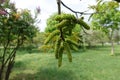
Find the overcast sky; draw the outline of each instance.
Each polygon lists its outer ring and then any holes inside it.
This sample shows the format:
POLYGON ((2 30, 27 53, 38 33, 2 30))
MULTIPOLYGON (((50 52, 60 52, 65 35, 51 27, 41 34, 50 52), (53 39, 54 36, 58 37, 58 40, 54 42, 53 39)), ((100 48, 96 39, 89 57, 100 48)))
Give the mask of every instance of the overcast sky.
MULTIPOLYGON (((22 9, 27 8, 33 11, 37 8, 36 7, 40 6, 41 10, 40 16, 38 17, 42 20, 41 21, 39 25, 40 31, 44 31, 44 30, 46 26, 46 22, 47 18, 49 18, 50 15, 56 12, 57 12, 57 7, 56 0, 11 0, 11 1, 16 3, 16 7, 19 8, 24 8, 22 9)), ((82 11, 80 12, 88 10, 88 6, 91 5, 95 4, 95 0, 80 0, 82 1, 78 0, 62 0, 66 5, 73 9, 77 11, 82 11)), ((70 11, 63 7, 62 6, 62 11, 65 12, 70 13, 70 11)))

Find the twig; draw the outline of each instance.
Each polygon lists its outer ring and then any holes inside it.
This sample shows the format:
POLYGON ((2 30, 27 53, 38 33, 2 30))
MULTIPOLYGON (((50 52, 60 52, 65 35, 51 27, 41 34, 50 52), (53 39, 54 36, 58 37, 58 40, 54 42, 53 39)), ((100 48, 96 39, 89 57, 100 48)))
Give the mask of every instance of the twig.
POLYGON ((88 11, 89 10, 81 12, 77 11, 75 11, 66 5, 61 1, 61 4, 65 7, 71 11, 76 14, 85 15, 90 15, 94 13, 84 13, 88 11))

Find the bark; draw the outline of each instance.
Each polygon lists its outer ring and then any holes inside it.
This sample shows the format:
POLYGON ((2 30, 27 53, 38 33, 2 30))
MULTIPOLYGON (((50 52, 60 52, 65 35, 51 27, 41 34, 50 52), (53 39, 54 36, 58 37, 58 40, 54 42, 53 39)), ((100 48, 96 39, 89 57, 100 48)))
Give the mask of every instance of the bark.
POLYGON ((1 64, 0 73, 0 80, 4 80, 3 79, 4 74, 3 76, 4 72, 4 71, 6 64, 5 65, 5 60, 6 56, 5 58, 7 52, 7 48, 9 43, 9 37, 8 35, 8 40, 5 46, 4 45, 4 50, 1 63, 3 64, 1 64))
POLYGON ((114 30, 112 30, 111 33, 111 55, 114 55, 114 46, 113 35, 114 30))
POLYGON ((4 69, 4 65, 2 63, 0 70, 0 80, 3 80, 3 75, 4 69))
POLYGON ((61 14, 61 0, 57 0, 58 8, 58 14, 61 14))
POLYGON ((12 69, 14 65, 15 60, 14 62, 15 56, 14 54, 13 59, 10 59, 9 64, 8 62, 8 67, 6 71, 5 80, 9 80, 9 77, 12 69))
POLYGON ((16 52, 19 47, 19 46, 23 44, 23 35, 21 40, 20 38, 19 40, 19 36, 21 35, 18 35, 17 43, 15 48, 10 52, 9 51, 9 55, 7 58, 6 55, 7 51, 11 50, 9 49, 10 47, 9 48, 9 43, 10 41, 8 36, 8 41, 4 47, 4 48, 1 64, 2 62, 0 69, 0 80, 9 80, 9 78, 10 74, 15 62, 15 58, 16 52))
POLYGON ((111 42, 111 55, 114 55, 114 44, 112 39, 111 42))

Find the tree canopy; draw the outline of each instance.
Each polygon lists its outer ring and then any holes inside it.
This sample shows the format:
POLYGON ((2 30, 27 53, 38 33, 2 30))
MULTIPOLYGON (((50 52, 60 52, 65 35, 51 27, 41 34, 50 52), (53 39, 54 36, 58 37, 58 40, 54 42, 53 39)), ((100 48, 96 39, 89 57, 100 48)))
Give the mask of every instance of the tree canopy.
POLYGON ((14 3, 10 3, 10 2, 11 1, 7 0, 5 2, 3 1, 0 5, 0 80, 9 80, 9 76, 13 67, 15 62, 16 52, 19 48, 24 42, 24 41, 29 39, 30 40, 35 36, 38 29, 34 24, 35 22, 35 18, 33 18, 30 11, 26 9, 24 9, 20 11, 16 10, 18 9, 16 8, 14 3))
POLYGON ((119 3, 118 3, 114 1, 108 1, 102 2, 103 1, 99 2, 96 6, 91 6, 91 8, 92 8, 96 11, 94 12, 99 12, 95 14, 92 16, 92 23, 93 29, 97 29, 102 30, 102 31, 108 33, 106 34, 111 34, 109 35, 111 40, 112 45, 111 54, 115 53, 112 51, 114 51, 113 48, 113 36, 114 30, 118 29, 119 28, 120 16, 119 3))

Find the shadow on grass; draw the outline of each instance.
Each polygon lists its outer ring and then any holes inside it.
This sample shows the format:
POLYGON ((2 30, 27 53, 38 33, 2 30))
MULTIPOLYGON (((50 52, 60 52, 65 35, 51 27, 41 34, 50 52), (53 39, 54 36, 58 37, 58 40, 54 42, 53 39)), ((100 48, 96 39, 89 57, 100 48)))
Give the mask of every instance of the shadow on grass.
POLYGON ((115 56, 120 56, 120 53, 115 53, 115 56))
POLYGON ((18 74, 12 79, 10 80, 77 80, 74 78, 76 78, 73 73, 74 72, 69 71, 59 70, 59 68, 57 69, 51 69, 47 68, 49 69, 41 69, 37 72, 32 74, 28 73, 29 74, 25 73, 22 73, 18 74))
POLYGON ((87 49, 100 51, 105 51, 110 49, 112 47, 110 46, 90 46, 92 47, 87 47, 87 49))
POLYGON ((15 64, 13 68, 13 69, 18 71, 25 70, 26 69, 26 65, 21 61, 17 61, 19 62, 15 62, 15 64))

